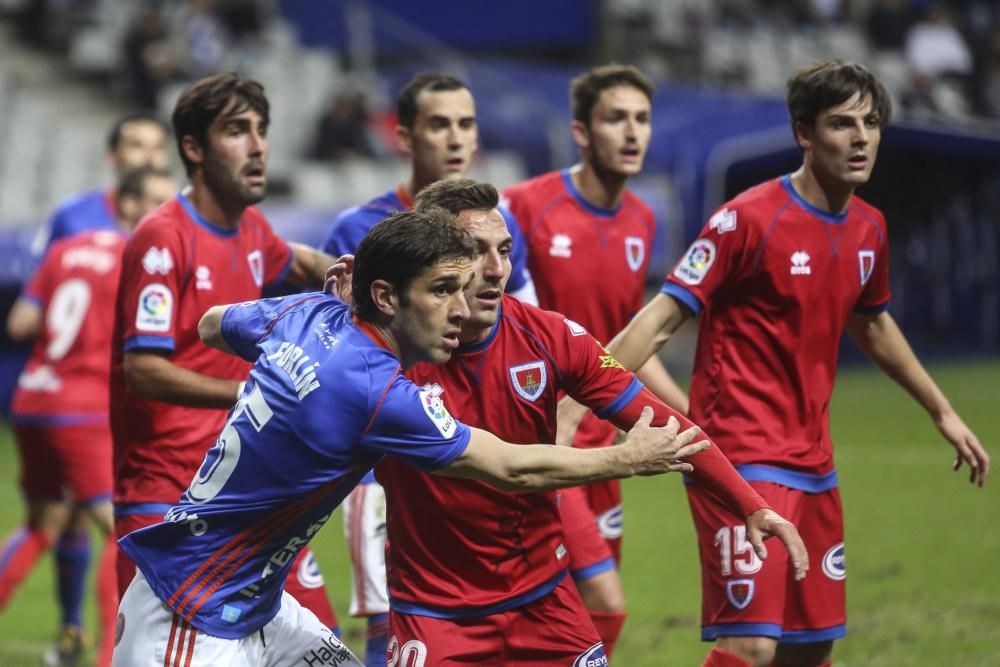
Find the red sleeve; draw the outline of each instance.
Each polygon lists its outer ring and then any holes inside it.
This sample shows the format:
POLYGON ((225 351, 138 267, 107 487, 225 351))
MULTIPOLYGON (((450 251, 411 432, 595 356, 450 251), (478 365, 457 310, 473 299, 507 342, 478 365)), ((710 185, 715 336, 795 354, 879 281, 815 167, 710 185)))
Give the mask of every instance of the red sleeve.
POLYGON ((705 225, 698 237, 679 260, 671 273, 667 276, 663 291, 681 300, 697 314, 719 289, 733 276, 744 272, 744 267, 752 261, 753 253, 752 237, 753 233, 751 221, 738 219, 744 213, 736 209, 723 207, 714 214, 705 225))
MULTIPOLYGON (((682 431, 694 425, 688 418, 665 404, 641 384, 634 374, 626 370, 592 337, 578 324, 565 319, 566 326, 561 342, 569 352, 570 367, 560 370, 567 391, 573 398, 594 411, 597 416, 610 421, 623 430, 632 428, 644 407, 648 405, 654 409, 653 425, 664 425, 670 416, 677 417, 682 431)), ((695 467, 690 477, 741 516, 746 516, 768 505, 742 477, 714 443, 709 449, 687 459, 695 467)))
POLYGON ((135 349, 158 349, 173 350, 180 293, 187 269, 182 239, 176 225, 156 224, 152 219, 136 228, 125 247, 118 299, 123 317, 123 339, 125 352, 135 349))
POLYGON ((35 302, 43 311, 47 306, 48 302, 52 295, 54 286, 56 272, 61 260, 61 244, 50 247, 45 254, 42 260, 29 280, 22 290, 21 296, 35 302))
POLYGON ((533 221, 523 186, 516 185, 507 188, 501 194, 501 204, 507 207, 510 212, 512 213, 525 237, 527 237, 533 221))

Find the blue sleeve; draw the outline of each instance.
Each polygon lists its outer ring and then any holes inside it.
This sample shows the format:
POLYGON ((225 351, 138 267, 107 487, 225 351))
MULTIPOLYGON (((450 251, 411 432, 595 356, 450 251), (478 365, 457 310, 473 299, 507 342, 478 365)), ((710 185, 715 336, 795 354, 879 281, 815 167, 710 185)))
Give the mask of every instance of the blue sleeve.
POLYGON ((396 456, 418 469, 427 472, 445 467, 461 455, 467 446, 471 435, 470 429, 450 415, 438 393, 420 388, 398 373, 394 377, 387 373, 375 372, 373 376, 371 399, 375 413, 370 426, 362 438, 362 446, 373 453, 396 456), (380 377, 385 378, 385 384, 376 380, 380 377))
POLYGON ((68 235, 66 230, 67 220, 66 207, 62 206, 56 211, 49 222, 49 235, 47 241, 47 246, 52 244, 55 241, 68 235))
POLYGON ((316 293, 309 294, 295 294, 279 297, 245 302, 229 306, 224 313, 221 324, 221 335, 228 346, 239 356, 248 361, 255 361, 259 355, 257 344, 270 330, 278 318, 296 305, 322 296, 316 293))
POLYGON ((340 214, 334 221, 321 249, 325 252, 335 257, 345 254, 354 254, 363 239, 371 228, 380 221, 380 217, 359 207, 353 207, 340 214))
POLYGON ((519 225, 513 213, 507 208, 503 206, 497 207, 504 219, 513 241, 510 256, 512 268, 510 277, 506 287, 506 292, 515 292, 525 286, 527 282, 527 245, 519 225))

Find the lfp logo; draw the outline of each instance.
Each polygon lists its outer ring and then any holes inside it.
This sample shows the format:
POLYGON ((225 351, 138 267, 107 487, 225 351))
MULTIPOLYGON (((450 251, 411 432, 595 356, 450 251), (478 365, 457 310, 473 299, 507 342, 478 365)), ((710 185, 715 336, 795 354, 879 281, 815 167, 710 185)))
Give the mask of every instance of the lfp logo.
POLYGON ((167 311, 169 299, 168 293, 164 290, 156 289, 152 289, 143 292, 142 299, 142 307, 144 311, 150 315, 157 316, 162 316, 167 311))
POLYGON ((136 328, 142 331, 155 332, 166 332, 170 330, 173 296, 166 286, 158 283, 153 283, 145 286, 140 293, 136 317, 136 328))

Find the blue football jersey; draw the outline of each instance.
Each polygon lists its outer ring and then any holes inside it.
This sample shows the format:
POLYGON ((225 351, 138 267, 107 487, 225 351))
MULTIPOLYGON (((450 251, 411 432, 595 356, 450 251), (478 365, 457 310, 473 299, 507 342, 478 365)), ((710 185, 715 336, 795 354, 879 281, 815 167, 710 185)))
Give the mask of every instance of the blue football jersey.
POLYGON ((45 248, 56 240, 77 234, 84 231, 109 229, 113 230, 117 229, 114 195, 112 191, 94 190, 76 196, 62 203, 56 211, 48 224, 48 235, 43 244, 45 248))
MULTIPOLYGON (((345 254, 355 253, 361 241, 374 225, 393 214, 408 210, 412 207, 412 203, 401 188, 383 193, 366 204, 347 209, 336 217, 321 249, 335 257, 345 254)), ((516 292, 528 283, 527 262, 527 246, 520 227, 510 210, 501 204, 498 209, 503 217, 512 239, 511 252, 510 256, 512 269, 506 288, 507 292, 516 292)))
POLYGON ((285 578, 296 555, 320 529, 347 494, 383 455, 395 455, 422 471, 431 471, 448 465, 463 452, 470 438, 470 429, 450 416, 437 393, 420 389, 403 376, 398 359, 353 320, 348 307, 330 295, 311 293, 245 303, 228 308, 222 323, 223 339, 243 358, 254 361, 246 387, 187 491, 160 524, 131 533, 118 543, 138 567, 158 596, 172 609, 199 630, 223 638, 241 638, 266 625, 278 612, 285 578))

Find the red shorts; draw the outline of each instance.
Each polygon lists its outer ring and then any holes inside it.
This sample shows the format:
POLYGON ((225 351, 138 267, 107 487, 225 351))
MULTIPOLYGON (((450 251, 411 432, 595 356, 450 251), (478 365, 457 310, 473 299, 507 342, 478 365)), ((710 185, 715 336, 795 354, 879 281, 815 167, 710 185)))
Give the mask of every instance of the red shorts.
MULTIPOLYGON (((286 579, 285 590, 290 594, 302 605, 314 613, 323 624, 332 629, 337 626, 338 622, 327 595, 323 578, 311 550, 305 548, 298 554, 286 579)), ((160 523, 163 518, 163 513, 158 514, 133 514, 115 517, 115 538, 120 539, 135 530, 160 523)), ((122 550, 117 551, 116 569, 119 597, 121 599, 135 575, 136 566, 122 550)))
MULTIPOLYGON (((619 480, 601 481, 582 487, 591 521, 596 524, 597 532, 607 543, 617 565, 620 564, 623 529, 623 513, 621 485, 619 480)), ((574 438, 573 447, 585 449, 613 445, 618 431, 615 426, 590 414, 583 421, 574 438)), ((567 547, 572 555, 574 550, 572 542, 568 538, 567 547)), ((583 519, 573 518, 573 525, 580 523, 583 519)))
POLYGON ((549 594, 535 601, 512 610, 476 618, 442 619, 401 613, 391 610, 387 664, 398 667, 466 665, 471 664, 495 667, 557 665, 608 665, 603 645, 575 588, 567 577, 549 594))
POLYGON ((22 462, 21 488, 28 499, 66 499, 82 504, 110 500, 112 485, 112 444, 110 428, 105 424, 88 425, 42 426, 15 424, 14 431, 22 462))
POLYGON ((846 634, 845 580, 843 519, 839 490, 835 488, 817 493, 811 493, 768 482, 750 482, 774 510, 796 525, 809 553, 810 572, 802 582, 795 582, 784 546, 776 539, 767 540, 768 559, 762 564, 747 541, 744 521, 698 487, 688 486, 687 491, 698 539, 702 570, 702 640, 710 641, 720 636, 764 636, 788 643, 809 643, 838 639, 846 634))
POLYGON ((570 558, 569 567, 574 580, 583 581, 603 572, 616 568, 618 563, 616 553, 612 551, 610 544, 600 535, 597 522, 587 500, 586 487, 573 487, 559 491, 559 510, 563 526, 565 543, 570 558))

